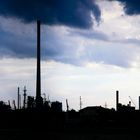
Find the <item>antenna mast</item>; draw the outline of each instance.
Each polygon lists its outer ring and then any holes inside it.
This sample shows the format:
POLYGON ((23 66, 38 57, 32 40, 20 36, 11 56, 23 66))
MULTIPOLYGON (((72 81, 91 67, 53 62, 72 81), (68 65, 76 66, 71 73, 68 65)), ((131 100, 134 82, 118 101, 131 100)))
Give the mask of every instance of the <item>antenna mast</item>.
POLYGON ((26 99, 27 93, 26 95, 27 89, 26 91, 26 86, 24 86, 24 91, 23 89, 24 95, 23 93, 24 98, 23 103, 23 108, 25 108, 26 104, 26 99))
POLYGON ((66 101, 67 113, 69 110, 68 100, 66 98, 66 101))

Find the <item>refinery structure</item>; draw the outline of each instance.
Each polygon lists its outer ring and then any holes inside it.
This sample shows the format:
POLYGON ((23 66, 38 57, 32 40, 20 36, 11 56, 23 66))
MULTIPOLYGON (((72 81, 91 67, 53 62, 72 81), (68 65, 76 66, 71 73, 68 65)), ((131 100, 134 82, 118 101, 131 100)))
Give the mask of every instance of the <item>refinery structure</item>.
MULTIPOLYGON (((5 129, 9 128, 14 129, 29 129, 43 131, 41 130, 54 131, 62 131, 60 132, 67 131, 77 131, 75 132, 81 131, 85 132, 86 131, 91 131, 97 133, 101 131, 106 132, 113 132, 113 133, 117 132, 121 132, 123 127, 123 130, 127 130, 128 133, 133 132, 139 131, 140 119, 140 110, 136 110, 135 105, 131 97, 127 105, 124 105, 119 102, 119 91, 116 91, 116 105, 116 109, 110 109, 106 107, 98 106, 89 106, 82 109, 82 102, 80 97, 80 111, 70 110, 67 98, 66 103, 67 110, 63 111, 62 107, 62 103, 58 101, 52 102, 47 98, 45 94, 41 97, 41 60, 40 33, 41 27, 39 19, 37 22, 37 59, 36 80, 36 97, 28 96, 26 86, 21 90, 18 86, 17 91, 17 101, 13 100, 12 102, 8 101, 8 104, 1 101, 0 104, 0 129, 5 129), (131 105, 133 102, 133 106, 131 105)), ((140 96, 139 98, 139 107, 140 105, 140 96)))
MULTIPOLYGON (((40 20, 37 20, 37 45, 36 54, 37 58, 36 69, 36 95, 35 97, 27 95, 27 90, 25 85, 21 91, 19 86, 17 89, 17 103, 14 99, 12 102, 8 101, 8 103, 9 108, 14 109, 18 109, 35 108, 41 108, 45 105, 46 106, 51 107, 51 104, 53 104, 52 107, 55 104, 59 106, 61 111, 62 111, 62 103, 58 102, 58 101, 51 103, 49 99, 46 98, 46 94, 45 93, 41 94, 41 44, 41 24, 40 20), (23 91, 23 94, 19 92, 23 91), (42 97, 41 95, 43 95, 43 99, 42 97)), ((116 111, 123 110, 135 110, 136 106, 131 97, 129 95, 130 100, 128 104, 127 105, 123 105, 120 103, 119 102, 119 91, 116 91, 116 111), (133 106, 131 106, 131 103, 133 103, 133 106)), ((68 112, 69 110, 68 99, 66 99, 66 106, 68 112)), ((82 105, 81 96, 80 97, 80 102, 79 106, 80 110, 82 109, 82 105)), ((140 96, 139 98, 139 110, 140 108, 140 96)), ((107 105, 105 105, 105 108, 107 108, 107 105)), ((7 103, 4 104, 6 105, 7 105, 7 103)), ((2 103, 3 105, 4 103, 4 102, 2 103)))
POLYGON ((44 106, 48 108, 52 106, 52 108, 55 108, 55 105, 56 107, 57 105, 62 112, 62 103, 58 102, 59 101, 54 102, 50 102, 48 98, 47 100, 46 97, 45 93, 43 93, 44 97, 45 98, 42 98, 41 93, 41 45, 40 47, 41 41, 40 43, 41 37, 41 25, 40 20, 37 20, 37 48, 36 53, 37 51, 36 57, 37 55, 36 76, 36 95, 35 97, 31 96, 28 96, 27 94, 27 90, 25 85, 23 89, 24 90, 20 90, 20 87, 17 88, 17 103, 14 99, 12 102, 8 101, 8 105, 6 105, 3 101, 2 104, 3 105, 7 106, 7 108, 10 108, 14 110, 24 109, 31 108, 29 109, 33 108, 37 108, 40 109, 44 107, 44 106), (22 93, 21 91, 23 91, 23 95, 22 93))

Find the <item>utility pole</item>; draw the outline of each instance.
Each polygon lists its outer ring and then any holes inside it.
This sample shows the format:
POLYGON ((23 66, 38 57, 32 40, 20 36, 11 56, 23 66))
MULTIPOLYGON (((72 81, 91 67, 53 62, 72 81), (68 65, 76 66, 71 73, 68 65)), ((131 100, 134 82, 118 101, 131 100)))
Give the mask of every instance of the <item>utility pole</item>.
POLYGON ((66 101, 67 113, 69 110, 68 100, 66 98, 66 101))
POLYGON ((118 111, 119 98, 119 91, 116 91, 116 111, 118 111))
POLYGON ((27 93, 26 95, 27 89, 26 91, 26 86, 24 86, 24 91, 23 89, 24 95, 23 93, 24 98, 23 103, 23 108, 27 107, 26 106, 26 99, 27 93))

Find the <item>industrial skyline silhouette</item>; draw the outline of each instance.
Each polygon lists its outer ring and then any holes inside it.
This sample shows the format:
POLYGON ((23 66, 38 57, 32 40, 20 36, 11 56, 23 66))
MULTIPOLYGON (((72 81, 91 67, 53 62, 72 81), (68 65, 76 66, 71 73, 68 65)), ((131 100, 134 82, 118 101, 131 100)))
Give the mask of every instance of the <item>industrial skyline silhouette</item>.
MULTIPOLYGON (((29 137, 35 137, 42 138, 41 133, 42 132, 46 133, 48 139, 59 139, 56 137, 58 134, 62 134, 58 136, 62 139, 66 139, 65 135, 71 135, 75 136, 75 133, 79 134, 77 139, 81 139, 82 132, 86 140, 91 139, 97 135, 103 136, 103 134, 110 135, 126 135, 130 138, 139 138, 140 110, 136 110, 134 106, 131 106, 131 101, 126 105, 121 104, 119 101, 119 91, 116 91, 116 111, 114 108, 110 109, 106 107, 98 106, 88 106, 82 109, 82 102, 80 96, 80 111, 75 111, 74 109, 70 110, 67 98, 66 101, 67 110, 63 111, 62 107, 62 103, 58 101, 52 102, 44 96, 42 99, 41 92, 41 63, 40 65, 41 57, 41 49, 40 42, 41 42, 40 38, 41 24, 39 20, 37 20, 37 54, 36 85, 36 97, 31 96, 27 96, 27 91, 26 86, 24 86, 23 95, 23 106, 22 103, 20 89, 18 86, 17 95, 17 105, 14 99, 12 105, 11 105, 9 100, 7 104, 2 101, 0 103, 0 134, 8 132, 12 133, 14 131, 19 133, 24 133, 24 138, 30 131, 30 135, 35 132, 37 133, 29 137)), ((100 139, 103 137, 97 137, 100 139)))

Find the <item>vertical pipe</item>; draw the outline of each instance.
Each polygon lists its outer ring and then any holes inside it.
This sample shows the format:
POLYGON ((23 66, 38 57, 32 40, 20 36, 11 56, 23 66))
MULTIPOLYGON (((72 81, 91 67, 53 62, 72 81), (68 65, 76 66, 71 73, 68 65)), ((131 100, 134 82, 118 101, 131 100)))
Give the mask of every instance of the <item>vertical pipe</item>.
POLYGON ((41 21, 37 20, 37 75, 36 88, 36 98, 40 98, 41 94, 41 83, 40 70, 40 22, 41 21))
POLYGON ((66 98, 66 101, 67 113, 69 110, 68 100, 66 98))
POLYGON ((18 109, 20 109, 20 88, 18 86, 18 97, 17 101, 18 109))
POLYGON ((116 91, 116 111, 118 111, 119 98, 119 91, 116 91))
POLYGON ((41 60, 41 49, 40 44, 41 32, 40 34, 41 26, 40 28, 41 25, 40 20, 37 20, 37 75, 36 79, 37 77, 36 82, 36 106, 39 107, 43 105, 43 100, 41 96, 41 68, 40 64, 41 60))

